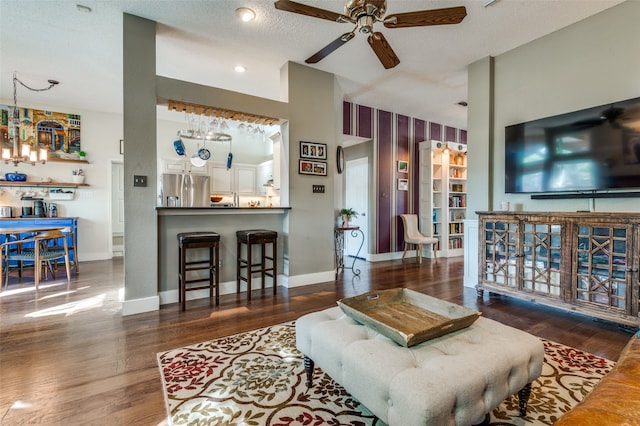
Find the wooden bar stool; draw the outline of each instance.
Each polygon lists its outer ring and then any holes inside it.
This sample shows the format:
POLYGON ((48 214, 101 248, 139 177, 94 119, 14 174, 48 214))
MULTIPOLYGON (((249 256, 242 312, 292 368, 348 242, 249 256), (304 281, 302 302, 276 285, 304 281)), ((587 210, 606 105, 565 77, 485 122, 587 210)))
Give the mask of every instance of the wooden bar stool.
POLYGON ((262 285, 262 289, 265 289, 266 276, 272 277, 273 281, 273 295, 277 294, 277 232, 263 229, 257 229, 255 230, 241 230, 236 232, 237 238, 237 293, 240 294, 240 289, 241 281, 247 281, 247 301, 251 301, 252 278, 252 274, 257 273, 261 273, 262 285), (252 246, 258 243, 261 247, 260 259, 259 263, 253 263, 252 258, 252 246), (266 254, 266 245, 271 243, 271 257, 266 254), (242 258, 242 245, 246 244, 246 258, 242 258), (241 271, 246 268, 246 277, 243 277, 241 271), (271 266, 267 267, 267 260, 271 261, 271 266))
POLYGON ((176 234, 179 241, 179 270, 178 274, 179 282, 179 302, 181 305, 181 310, 185 312, 186 291, 205 289, 210 289, 210 298, 214 298, 214 289, 215 291, 215 304, 219 306, 219 268, 217 267, 219 260, 219 248, 220 234, 213 232, 187 232, 176 234), (208 248, 209 254, 207 259, 187 261, 187 249, 208 248), (208 277, 202 277, 187 279, 187 273, 199 270, 209 270, 208 277), (193 286, 188 285, 207 281, 207 285, 193 286))

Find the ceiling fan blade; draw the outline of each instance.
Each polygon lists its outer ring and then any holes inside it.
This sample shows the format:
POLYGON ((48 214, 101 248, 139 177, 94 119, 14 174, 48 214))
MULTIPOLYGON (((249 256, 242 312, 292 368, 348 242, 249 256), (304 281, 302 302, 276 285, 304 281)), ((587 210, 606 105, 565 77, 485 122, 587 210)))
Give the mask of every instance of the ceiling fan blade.
POLYGON ((368 40, 371 47, 386 70, 394 67, 400 63, 399 59, 381 32, 374 32, 369 35, 368 40))
POLYGON ((351 18, 341 14, 323 9, 322 9, 288 0, 279 0, 274 3, 276 9, 309 16, 329 20, 335 22, 352 22, 351 18))
POLYGON ((421 26, 439 25, 456 24, 461 22, 466 15, 466 8, 463 6, 455 7, 429 10, 410 12, 391 15, 387 16, 384 20, 384 26, 388 28, 397 28, 421 26))
POLYGON ((316 63, 323 59, 331 53, 349 41, 355 36, 355 32, 350 32, 342 35, 338 38, 307 59, 305 61, 307 64, 316 63))

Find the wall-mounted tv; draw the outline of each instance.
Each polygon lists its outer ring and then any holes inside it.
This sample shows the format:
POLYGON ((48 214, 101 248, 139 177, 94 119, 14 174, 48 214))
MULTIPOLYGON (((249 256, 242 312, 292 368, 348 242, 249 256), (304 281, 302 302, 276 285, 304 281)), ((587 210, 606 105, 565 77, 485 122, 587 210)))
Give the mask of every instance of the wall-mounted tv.
POLYGON ((640 189, 640 97, 527 122, 506 126, 505 131, 505 193, 528 193, 589 192, 640 189))

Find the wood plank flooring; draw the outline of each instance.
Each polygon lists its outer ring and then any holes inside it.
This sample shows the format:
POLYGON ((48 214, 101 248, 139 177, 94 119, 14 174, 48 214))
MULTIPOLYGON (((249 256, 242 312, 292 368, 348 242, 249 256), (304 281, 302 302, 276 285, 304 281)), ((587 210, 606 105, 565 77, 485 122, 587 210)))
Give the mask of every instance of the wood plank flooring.
POLYGON ((461 257, 434 262, 426 259, 420 266, 413 260, 370 263, 358 262, 363 274, 357 278, 348 270, 335 281, 290 289, 279 288, 277 297, 255 290, 251 303, 246 303, 245 295, 224 295, 218 308, 210 306, 208 300, 187 301, 187 312, 180 312, 177 304, 164 306, 157 312, 122 317, 120 296, 123 282, 123 264, 121 259, 81 263, 81 270, 68 287, 64 279, 44 281, 36 294, 29 272, 21 283, 12 277, 9 288, 0 293, 0 424, 101 425, 157 425, 163 423, 166 416, 156 356, 158 352, 294 319, 306 313, 334 306, 338 299, 375 289, 406 287, 481 311, 483 315, 534 334, 615 360, 631 334, 615 325, 505 297, 486 294, 479 300, 474 290, 462 288, 463 262, 461 257))

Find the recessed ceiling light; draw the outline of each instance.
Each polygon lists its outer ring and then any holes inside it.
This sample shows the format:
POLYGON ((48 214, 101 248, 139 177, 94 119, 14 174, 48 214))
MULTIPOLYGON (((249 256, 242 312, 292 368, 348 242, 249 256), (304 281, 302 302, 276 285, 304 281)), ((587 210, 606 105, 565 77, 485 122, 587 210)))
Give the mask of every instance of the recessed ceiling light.
POLYGON ((79 12, 87 13, 91 13, 92 11, 93 10, 89 7, 84 5, 78 4, 77 3, 76 7, 79 12))
POLYGON ((457 104, 461 106, 466 107, 468 106, 468 103, 465 101, 461 101, 457 103, 457 104))
POLYGON ((248 22, 253 20, 256 16, 256 14, 252 9, 244 7, 243 7, 236 9, 236 15, 244 22, 248 22))
POLYGON ((236 65, 234 68, 235 72, 239 73, 243 73, 247 71, 246 67, 245 67, 241 65, 236 65))

